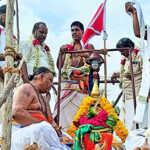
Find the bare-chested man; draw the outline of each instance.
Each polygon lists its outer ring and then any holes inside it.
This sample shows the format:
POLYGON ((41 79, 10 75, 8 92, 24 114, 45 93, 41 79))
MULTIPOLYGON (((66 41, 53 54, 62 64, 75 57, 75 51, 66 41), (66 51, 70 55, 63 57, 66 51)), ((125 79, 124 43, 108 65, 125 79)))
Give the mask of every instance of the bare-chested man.
MULTIPOLYGON (((53 83, 53 73, 48 70, 48 69, 44 67, 39 67, 36 72, 30 77, 31 81, 30 83, 26 83, 18 87, 15 91, 13 98, 13 126, 22 127, 24 127, 20 129, 20 136, 24 137, 25 138, 22 142, 14 139, 13 137, 13 145, 19 145, 22 150, 24 148, 22 147, 26 144, 27 138, 26 140, 27 136, 31 135, 32 142, 33 142, 37 143, 40 149, 44 149, 44 150, 48 149, 55 150, 65 150, 66 148, 61 143, 58 137, 59 136, 61 136, 61 130, 53 120, 49 104, 50 99, 50 95, 49 90, 50 90, 53 83), (47 94, 44 98, 43 94, 47 94)), ((16 131, 18 137, 18 130, 17 132, 16 131)))
MULTIPOLYGON (((71 44, 62 45, 60 48, 60 50, 61 52, 66 51, 75 51, 82 50, 83 48, 81 44, 81 40, 84 32, 84 27, 82 23, 78 21, 74 21, 71 25, 71 31, 73 42, 69 43, 71 44)), ((68 56, 64 54, 62 56, 62 60, 61 64, 63 68, 64 73, 66 71, 68 70, 65 70, 69 68, 65 68, 65 65, 68 65, 66 64, 70 65, 70 67, 79 68, 84 66, 85 62, 85 58, 88 58, 89 56, 89 54, 85 53, 81 53, 77 54, 78 53, 69 55, 69 58, 66 58, 68 56), (66 60, 68 59, 71 61, 68 61, 66 60), (67 62, 67 64, 65 63, 67 62)), ((94 49, 94 46, 91 44, 86 44, 88 45, 84 48, 87 49, 94 49)), ((57 68, 59 63, 59 62, 57 59, 57 68)), ((59 57, 58 58, 59 60, 59 57)))
MULTIPOLYGON (((62 52, 62 60, 61 64, 62 70, 62 80, 71 80, 74 82, 66 83, 62 83, 62 89, 64 89, 61 94, 62 95, 60 109, 61 114, 64 114, 60 116, 60 124, 65 131, 69 126, 72 121, 74 116, 83 97, 85 97, 87 93, 86 94, 81 91, 80 92, 78 91, 79 87, 78 83, 76 83, 80 80, 83 80, 85 76, 89 70, 89 66, 86 63, 86 58, 90 57, 88 53, 84 53, 64 54, 63 51, 75 51, 89 49, 94 49, 94 46, 91 44, 87 44, 87 45, 84 49, 82 46, 81 41, 84 31, 84 27, 82 23, 78 21, 74 21, 71 25, 72 42, 68 44, 64 45, 60 47, 60 51, 62 52)), ((56 116, 57 108, 58 104, 56 104, 54 113, 56 116)), ((60 54, 57 61, 57 67, 59 66, 59 62, 60 54)))

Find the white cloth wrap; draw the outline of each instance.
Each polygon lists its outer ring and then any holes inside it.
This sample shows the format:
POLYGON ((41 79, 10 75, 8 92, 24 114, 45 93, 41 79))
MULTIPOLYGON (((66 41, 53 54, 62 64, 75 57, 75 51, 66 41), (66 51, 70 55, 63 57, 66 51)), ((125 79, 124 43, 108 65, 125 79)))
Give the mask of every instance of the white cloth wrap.
POLYGON ((44 121, 40 123, 33 124, 29 126, 22 128, 15 127, 13 124, 12 129, 12 141, 11 150, 24 150, 24 147, 29 146, 31 144, 36 143, 38 145, 39 149, 40 150, 68 150, 68 147, 67 147, 61 143, 59 138, 53 127, 48 123, 44 121))

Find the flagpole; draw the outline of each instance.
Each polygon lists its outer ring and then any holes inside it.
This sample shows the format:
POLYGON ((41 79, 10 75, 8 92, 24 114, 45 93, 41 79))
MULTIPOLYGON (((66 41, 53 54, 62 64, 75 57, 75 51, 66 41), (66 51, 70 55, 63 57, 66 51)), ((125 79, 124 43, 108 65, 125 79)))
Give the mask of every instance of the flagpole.
MULTIPOLYGON (((107 52, 106 45, 106 38, 104 38, 104 51, 105 53, 106 52, 105 54, 104 52, 104 96, 107 98, 107 63, 106 59, 107 52)), ((105 31, 104 30, 104 32, 105 32, 105 31)))
POLYGON ((108 0, 104 0, 104 7, 103 5, 104 9, 104 14, 103 18, 104 24, 103 36, 104 44, 104 51, 105 53, 106 52, 105 54, 104 52, 104 96, 107 98, 107 62, 106 57, 107 53, 106 45, 107 36, 106 29, 106 6, 105 8, 106 4, 106 1, 108 0))

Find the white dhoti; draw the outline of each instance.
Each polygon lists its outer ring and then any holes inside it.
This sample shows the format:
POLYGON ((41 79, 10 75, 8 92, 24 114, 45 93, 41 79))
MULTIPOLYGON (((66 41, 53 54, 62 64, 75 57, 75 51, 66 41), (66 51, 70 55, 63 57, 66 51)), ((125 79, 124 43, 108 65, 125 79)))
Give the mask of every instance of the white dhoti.
MULTIPOLYGON (((143 145, 145 141, 146 134, 146 130, 142 129, 138 129, 138 130, 131 131, 129 134, 129 135, 126 140, 125 145, 126 150, 133 150, 137 147, 139 147, 143 145)), ((150 139, 148 137, 148 143, 150 143, 150 139)))
MULTIPOLYGON (((79 88, 77 84, 73 84, 69 86, 68 85, 68 90, 64 90, 61 94, 60 103, 60 121, 59 125, 63 127, 61 128, 65 131, 67 129, 68 129, 72 122, 75 115, 79 108, 79 106, 83 98, 87 96, 88 95, 79 92, 75 90, 71 90, 71 89, 69 91, 69 88, 78 89, 79 88)), ((57 112, 58 102, 55 106, 54 113, 54 118, 57 114, 57 112)), ((66 83, 62 83, 62 90, 65 86, 66 88, 66 83)))
POLYGON ((134 110, 134 104, 133 99, 129 99, 131 100, 126 100, 124 104, 121 109, 120 114, 120 120, 122 120, 126 126, 129 131, 135 129, 136 125, 135 127, 134 119, 133 121, 135 115, 134 110))
POLYGON ((68 150, 69 148, 65 145, 63 145, 60 141, 59 137, 58 137, 56 132, 52 126, 48 123, 44 121, 43 122, 30 125, 31 126, 23 127, 24 128, 15 127, 13 124, 12 129, 12 141, 11 150, 24 150, 25 147, 30 145, 31 144, 36 143, 38 146, 39 150, 68 150))

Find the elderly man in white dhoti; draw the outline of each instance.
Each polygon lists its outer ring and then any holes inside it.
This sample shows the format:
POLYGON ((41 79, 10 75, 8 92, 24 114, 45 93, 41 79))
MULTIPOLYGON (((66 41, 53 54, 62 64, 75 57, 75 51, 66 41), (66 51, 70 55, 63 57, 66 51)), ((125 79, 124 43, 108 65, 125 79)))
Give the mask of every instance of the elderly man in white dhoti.
POLYGON ((13 98, 13 106, 12 113, 13 111, 12 122, 12 143, 11 150, 23 150, 26 146, 31 144, 32 143, 36 143, 38 146, 39 150, 65 150, 70 149, 65 145, 63 145, 60 141, 61 131, 60 129, 54 121, 52 117, 50 106, 49 107, 50 95, 49 90, 50 90, 53 83, 53 76, 54 74, 48 69, 44 67, 37 68, 37 70, 31 77, 30 75, 31 82, 23 84, 15 89, 14 95, 13 98), (41 96, 44 93, 46 93, 46 97, 41 96))
MULTIPOLYGON (((68 128, 72 122, 74 116, 82 100, 87 94, 84 90, 85 89, 81 90, 80 89, 78 82, 80 79, 80 81, 84 80, 85 76, 85 75, 89 70, 89 68, 85 61, 89 56, 89 54, 85 53, 79 53, 74 54, 63 54, 62 57, 61 68, 62 66, 62 80, 70 80, 70 81, 66 83, 66 82, 61 84, 62 89, 60 103, 60 124, 65 131, 68 128)), ((81 43, 81 39, 83 35, 84 31, 84 27, 82 23, 78 21, 74 21, 71 25, 71 32, 73 41, 69 44, 68 44, 61 46, 60 51, 73 51, 84 50, 81 43)), ((84 48, 87 49, 94 49, 93 45, 91 44, 86 44, 88 45, 84 48)), ((54 116, 58 115, 57 114, 58 102, 55 106, 54 112, 54 116)), ((57 65, 58 67, 59 61, 59 60, 58 58, 57 65)), ((84 86, 82 83, 81 88, 84 86)))

